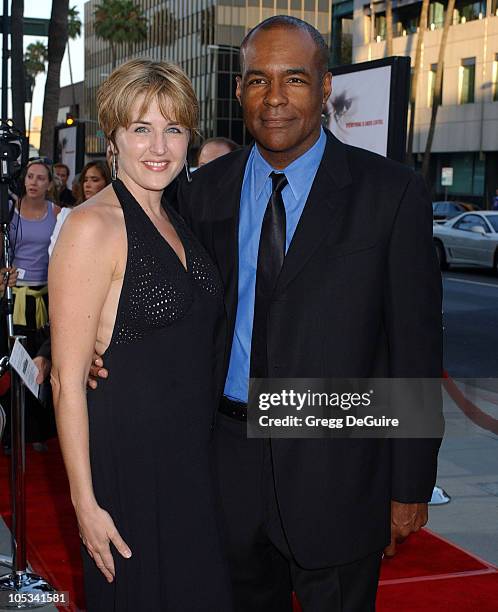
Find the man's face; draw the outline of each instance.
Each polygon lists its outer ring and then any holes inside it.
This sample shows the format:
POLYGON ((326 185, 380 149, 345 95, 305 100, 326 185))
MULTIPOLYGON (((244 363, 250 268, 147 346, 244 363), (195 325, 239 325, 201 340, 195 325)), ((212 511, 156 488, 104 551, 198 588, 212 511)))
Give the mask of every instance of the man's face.
POLYGON ((322 109, 331 92, 331 74, 321 74, 315 43, 308 32, 293 28, 280 27, 267 30, 260 30, 253 35, 245 51, 242 77, 238 77, 236 94, 241 105, 246 126, 255 139, 263 156, 276 168, 283 168, 310 148, 317 140, 320 130, 322 109))
POLYGON ((61 183, 62 188, 65 188, 67 184, 68 176, 66 169, 62 167, 56 167, 55 169, 55 173, 56 175, 59 179, 61 183))

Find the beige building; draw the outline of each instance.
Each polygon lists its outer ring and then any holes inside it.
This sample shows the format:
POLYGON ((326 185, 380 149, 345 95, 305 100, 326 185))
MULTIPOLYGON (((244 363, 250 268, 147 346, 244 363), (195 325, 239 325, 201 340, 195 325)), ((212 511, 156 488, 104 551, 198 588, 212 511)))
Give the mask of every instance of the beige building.
MULTIPOLYGON (((447 44, 444 66, 442 105, 438 111, 436 131, 432 149, 431 175, 436 197, 442 195, 441 180, 441 167, 453 167, 454 183, 447 192, 454 198, 486 204, 498 186, 498 9, 496 0, 477 2, 457 0, 447 44)), ((422 52, 422 70, 417 91, 415 126, 414 151, 420 154, 425 150, 431 112, 432 98, 444 17, 444 3, 431 2, 422 52)), ((354 0, 353 61, 356 63, 386 57, 385 32, 385 2, 367 4, 360 0, 354 0)), ((393 0, 394 41, 392 54, 412 57, 413 68, 421 2, 406 2, 393 0)))

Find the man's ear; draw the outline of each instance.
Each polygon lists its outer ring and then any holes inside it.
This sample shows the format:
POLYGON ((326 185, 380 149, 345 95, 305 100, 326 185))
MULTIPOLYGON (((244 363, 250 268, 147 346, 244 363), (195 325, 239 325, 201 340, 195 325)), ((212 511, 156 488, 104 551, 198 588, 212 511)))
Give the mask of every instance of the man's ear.
POLYGON ((236 76, 236 90, 235 94, 238 101, 240 105, 242 105, 241 101, 242 83, 242 77, 240 76, 236 76))
POLYGON ((323 105, 325 105, 332 92, 332 75, 329 71, 324 75, 323 80, 323 86, 322 84, 323 92, 323 105))

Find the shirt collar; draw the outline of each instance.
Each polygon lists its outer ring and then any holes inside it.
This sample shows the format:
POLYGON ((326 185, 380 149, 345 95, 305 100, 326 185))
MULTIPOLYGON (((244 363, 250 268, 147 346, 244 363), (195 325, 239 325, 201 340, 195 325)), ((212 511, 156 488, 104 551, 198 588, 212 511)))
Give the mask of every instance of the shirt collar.
POLYGON ((258 200, 272 171, 285 173, 288 183, 296 200, 299 200, 308 190, 306 185, 307 181, 303 181, 303 177, 314 177, 322 158, 326 142, 326 136, 322 127, 319 137, 314 145, 303 154, 282 170, 275 170, 263 157, 259 151, 255 143, 253 147, 253 161, 254 193, 258 200))

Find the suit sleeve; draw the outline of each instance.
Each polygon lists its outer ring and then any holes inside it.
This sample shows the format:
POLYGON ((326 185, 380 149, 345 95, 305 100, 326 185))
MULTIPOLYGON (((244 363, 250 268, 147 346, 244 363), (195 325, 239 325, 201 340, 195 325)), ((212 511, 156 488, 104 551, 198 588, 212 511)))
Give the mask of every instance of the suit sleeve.
MULTIPOLYGON (((391 235, 388 258, 388 271, 386 292, 386 319, 390 356, 390 373, 392 378, 440 378, 442 374, 442 298, 441 277, 432 238, 432 206, 423 180, 420 175, 414 174, 409 182, 398 208, 391 235)), ((433 438, 391 439, 392 463, 392 499, 404 503, 427 502, 431 496, 437 473, 437 457, 441 441, 441 437, 433 438)), ((440 426, 441 436, 443 431, 442 402, 440 393, 437 401, 431 403, 431 409, 438 413, 433 415, 440 426)))
POLYGON ((52 359, 51 354, 51 337, 49 334, 49 336, 43 343, 38 350, 37 355, 35 356, 40 356, 50 360, 52 359))
POLYGON ((178 183, 176 191, 176 208, 179 213, 183 218, 186 224, 192 229, 192 217, 190 211, 190 199, 189 195, 192 190, 187 183, 186 180, 180 179, 178 183))

